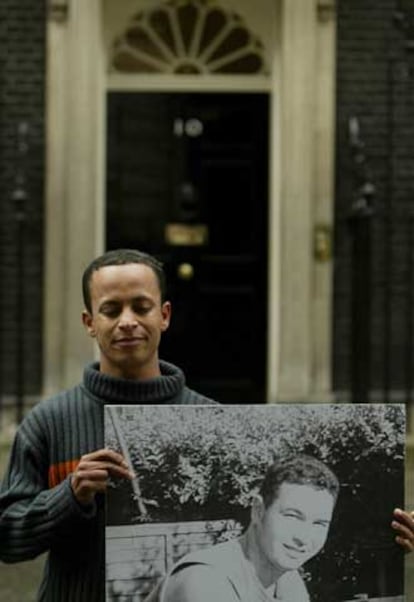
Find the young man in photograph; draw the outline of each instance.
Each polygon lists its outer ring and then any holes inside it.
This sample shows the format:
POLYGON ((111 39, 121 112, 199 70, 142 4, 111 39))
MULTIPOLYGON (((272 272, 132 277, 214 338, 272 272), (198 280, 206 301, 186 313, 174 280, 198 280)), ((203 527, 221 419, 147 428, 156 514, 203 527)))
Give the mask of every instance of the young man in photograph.
MULTIPOLYGON (((281 602, 309 602, 310 598, 304 581, 300 573, 300 568, 322 550, 327 538, 339 489, 337 477, 325 464, 314 458, 302 455, 271 466, 266 473, 258 493, 253 496, 250 522, 246 531, 241 537, 188 554, 180 560, 145 602, 210 602, 214 600, 222 602, 264 602, 277 600, 281 602)), ((406 534, 411 539, 411 532, 408 526, 406 534)), ((412 524, 409 516, 408 525, 412 524)))

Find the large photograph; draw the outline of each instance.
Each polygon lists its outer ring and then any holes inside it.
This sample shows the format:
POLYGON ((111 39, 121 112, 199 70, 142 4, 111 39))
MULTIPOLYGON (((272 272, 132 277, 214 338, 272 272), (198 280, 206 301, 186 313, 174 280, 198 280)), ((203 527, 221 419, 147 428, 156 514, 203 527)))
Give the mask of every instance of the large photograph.
POLYGON ((288 602, 347 602, 353 600, 368 600, 378 602, 404 602, 404 554, 395 543, 390 524, 393 508, 404 507, 405 410, 400 404, 277 404, 273 405, 191 406, 106 406, 105 411, 105 445, 123 453, 136 475, 132 481, 111 481, 107 497, 106 522, 106 602, 262 602, 273 600, 288 602))

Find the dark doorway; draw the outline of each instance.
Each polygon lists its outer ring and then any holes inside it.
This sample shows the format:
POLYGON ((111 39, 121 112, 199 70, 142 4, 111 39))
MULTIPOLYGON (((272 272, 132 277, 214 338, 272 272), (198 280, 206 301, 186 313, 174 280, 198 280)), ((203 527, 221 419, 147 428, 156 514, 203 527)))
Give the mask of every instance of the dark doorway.
POLYGON ((189 385, 223 402, 264 402, 266 373, 268 180, 268 95, 263 93, 235 94, 229 93, 109 93, 108 98, 106 248, 133 247, 152 253, 164 262, 169 284, 169 296, 173 305, 172 323, 162 342, 161 357, 184 368, 189 385))

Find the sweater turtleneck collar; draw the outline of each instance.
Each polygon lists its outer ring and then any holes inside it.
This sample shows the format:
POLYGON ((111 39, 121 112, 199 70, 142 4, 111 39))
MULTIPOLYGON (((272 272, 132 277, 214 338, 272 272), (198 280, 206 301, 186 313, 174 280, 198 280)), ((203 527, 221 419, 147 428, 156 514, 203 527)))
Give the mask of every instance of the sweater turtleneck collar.
POLYGON ((169 363, 160 360, 159 364, 161 372, 161 376, 156 377, 144 380, 138 380, 118 378, 104 374, 99 371, 99 363, 95 362, 87 366, 84 371, 84 385, 89 392, 96 397, 100 398, 104 403, 121 404, 147 404, 165 402, 171 400, 181 393, 185 385, 185 378, 183 372, 177 367, 169 363))

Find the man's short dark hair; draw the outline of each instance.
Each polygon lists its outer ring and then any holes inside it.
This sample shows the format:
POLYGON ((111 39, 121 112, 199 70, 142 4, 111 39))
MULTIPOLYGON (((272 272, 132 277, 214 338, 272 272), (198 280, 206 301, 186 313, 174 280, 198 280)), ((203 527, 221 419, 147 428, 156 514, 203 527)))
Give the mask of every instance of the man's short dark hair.
POLYGON ((134 264, 142 264, 151 268, 157 278, 159 286, 161 298, 161 302, 165 302, 166 292, 166 282, 165 275, 162 263, 154 257, 144 252, 133 249, 118 249, 111 250, 96 258, 86 267, 82 277, 82 291, 85 308, 90 312, 92 311, 90 288, 91 279, 94 272, 104 267, 108 266, 134 264))
POLYGON ((299 455, 292 458, 274 462, 267 471, 261 485, 259 492, 262 497, 265 507, 269 507, 278 497, 280 488, 283 483, 308 485, 318 490, 326 490, 332 495, 335 503, 339 493, 339 482, 336 476, 328 466, 316 458, 306 455, 299 455))

